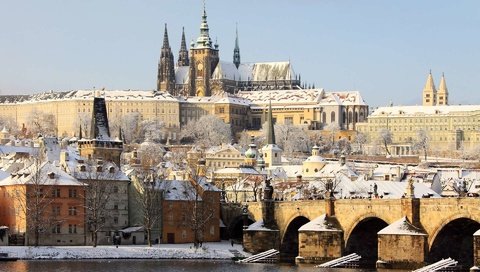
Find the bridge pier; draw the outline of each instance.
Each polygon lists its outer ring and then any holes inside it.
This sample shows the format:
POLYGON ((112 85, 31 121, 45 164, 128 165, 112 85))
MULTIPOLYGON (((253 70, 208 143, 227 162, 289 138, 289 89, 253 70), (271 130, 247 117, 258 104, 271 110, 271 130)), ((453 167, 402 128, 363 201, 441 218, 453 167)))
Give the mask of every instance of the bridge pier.
POLYGON ((470 271, 480 271, 480 229, 473 234, 473 247, 474 245, 473 258, 474 258, 473 263, 474 266, 471 269, 470 267, 470 271))
POLYGON ((428 235, 424 233, 424 231, 414 226, 408 221, 406 217, 403 218, 395 222, 378 232, 378 255, 377 268, 400 269, 414 269, 424 267, 428 252, 428 235))
POLYGON ((341 257, 344 249, 343 232, 337 220, 334 216, 330 217, 325 214, 300 227, 298 231, 299 239, 299 253, 295 260, 296 264, 303 263, 313 263, 317 264, 322 263, 341 257))

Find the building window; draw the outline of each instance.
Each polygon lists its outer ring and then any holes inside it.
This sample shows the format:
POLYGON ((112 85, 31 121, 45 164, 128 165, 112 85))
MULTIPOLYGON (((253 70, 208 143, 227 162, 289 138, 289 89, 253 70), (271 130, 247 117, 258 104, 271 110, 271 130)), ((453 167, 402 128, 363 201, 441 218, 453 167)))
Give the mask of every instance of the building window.
POLYGON ((52 233, 55 234, 60 234, 61 232, 61 224, 59 224, 55 225, 52 229, 52 233))
POLYGON ((69 215, 74 216, 72 215, 77 215, 77 208, 73 206, 69 207, 69 215))
POLYGON ((53 189, 52 192, 52 197, 60 197, 60 190, 58 187, 57 189, 53 189))
POLYGON ((69 224, 69 232, 70 234, 77 233, 77 225, 75 224, 69 224))
POLYGON ((118 188, 119 187, 115 186, 113 188, 113 193, 118 193, 118 188))
POLYGON ((77 196, 77 190, 75 189, 69 189, 69 198, 76 198, 77 196))
POLYGON ((52 214, 55 216, 59 216, 60 214, 61 209, 60 206, 53 206, 52 209, 52 214))
POLYGON ((329 122, 335 122, 335 113, 333 110, 331 113, 331 121, 329 122))
POLYGON ((118 217, 115 217, 113 218, 114 224, 118 224, 118 217))

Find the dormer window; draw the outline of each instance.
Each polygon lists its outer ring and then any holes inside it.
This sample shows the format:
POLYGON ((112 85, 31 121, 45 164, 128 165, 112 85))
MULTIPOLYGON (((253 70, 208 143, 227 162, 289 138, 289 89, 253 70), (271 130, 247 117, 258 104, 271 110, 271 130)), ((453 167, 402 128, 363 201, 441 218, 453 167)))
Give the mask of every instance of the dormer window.
POLYGON ((50 179, 54 179, 55 177, 55 173, 51 172, 50 172, 47 174, 50 179))
POLYGON ((109 169, 109 173, 114 173, 115 172, 115 168, 112 166, 110 166, 109 169))
POLYGON ((86 170, 86 166, 84 165, 80 165, 79 168, 81 172, 85 172, 86 170))
POLYGON ((102 172, 102 166, 97 166, 96 169, 97 172, 102 172))

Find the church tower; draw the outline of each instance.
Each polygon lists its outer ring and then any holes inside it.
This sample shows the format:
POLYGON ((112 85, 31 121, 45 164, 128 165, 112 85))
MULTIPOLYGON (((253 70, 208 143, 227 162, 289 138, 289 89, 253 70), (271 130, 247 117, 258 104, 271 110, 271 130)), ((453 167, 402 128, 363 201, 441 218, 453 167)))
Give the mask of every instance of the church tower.
POLYGON ((175 84, 175 71, 173 55, 169 44, 167 28, 167 24, 165 24, 164 38, 163 42, 163 46, 162 46, 160 59, 158 65, 157 91, 166 91, 170 93, 170 94, 174 94, 175 84))
POLYGON ((433 106, 437 104, 436 97, 437 99, 437 93, 434 82, 433 77, 430 70, 429 76, 428 74, 427 80, 425 86, 423 90, 423 101, 422 105, 425 106, 433 106))
POLYGON ((281 161, 282 149, 277 145, 275 141, 275 137, 273 120, 271 102, 270 100, 268 113, 267 118, 267 143, 262 149, 262 153, 264 154, 264 158, 266 167, 270 167, 276 165, 280 165, 281 161))
POLYGON ((237 26, 236 31, 235 47, 234 49, 233 62, 237 68, 237 70, 241 62, 240 61, 240 52, 238 38, 238 28, 237 26))
POLYGON ((442 72, 442 76, 438 91, 437 92, 437 105, 448 105, 448 91, 444 75, 442 72))
POLYGON ((182 26, 182 30, 181 47, 179 53, 179 55, 177 65, 178 67, 185 66, 189 66, 189 59, 188 52, 185 39, 185 34, 184 29, 182 26))
POLYGON ((209 28, 207 22, 207 16, 205 6, 204 6, 201 24, 200 27, 200 35, 196 42, 192 42, 190 50, 190 96, 211 96, 211 92, 210 79, 213 72, 219 61, 219 52, 217 44, 213 45, 212 41, 209 35, 209 28))

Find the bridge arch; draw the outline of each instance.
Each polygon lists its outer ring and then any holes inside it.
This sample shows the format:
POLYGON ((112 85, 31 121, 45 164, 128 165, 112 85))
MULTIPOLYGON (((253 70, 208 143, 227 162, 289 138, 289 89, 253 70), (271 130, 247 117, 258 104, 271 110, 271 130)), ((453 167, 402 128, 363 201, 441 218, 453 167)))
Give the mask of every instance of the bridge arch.
MULTIPOLYGON (((232 239, 241 241, 243 238, 243 216, 241 215, 236 217, 229 223, 228 228, 227 227, 229 238, 232 239)), ((249 225, 255 222, 249 215, 248 220, 248 225, 249 225)))
POLYGON ((368 218, 378 218, 383 221, 387 223, 387 225, 391 224, 393 222, 391 222, 386 218, 382 216, 372 212, 368 213, 366 213, 361 215, 357 217, 352 221, 354 223, 347 225, 349 226, 342 226, 344 229, 344 240, 347 241, 348 241, 352 232, 357 225, 361 222, 368 218))
POLYGON ((473 238, 473 234, 480 229, 480 223, 474 219, 469 215, 463 214, 465 215, 458 215, 452 216, 449 220, 445 220, 432 236, 429 246, 429 252, 427 261, 431 263, 450 257, 456 260, 466 268, 472 267, 474 257, 473 238))
POLYGON ((377 216, 366 216, 354 224, 350 232, 345 240, 345 255, 356 253, 362 256, 362 266, 367 267, 375 267, 375 264, 378 258, 378 237, 377 233, 382 229, 388 226, 386 220, 382 219, 377 216))
POLYGON ((288 224, 282 237, 280 249, 281 257, 282 261, 290 261, 288 262, 294 261, 294 259, 298 254, 299 245, 298 238, 298 229, 302 226, 311 221, 307 217, 299 215, 292 219, 288 224))

